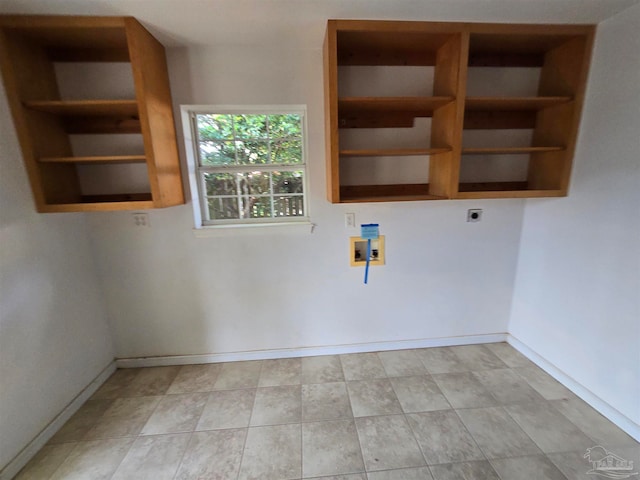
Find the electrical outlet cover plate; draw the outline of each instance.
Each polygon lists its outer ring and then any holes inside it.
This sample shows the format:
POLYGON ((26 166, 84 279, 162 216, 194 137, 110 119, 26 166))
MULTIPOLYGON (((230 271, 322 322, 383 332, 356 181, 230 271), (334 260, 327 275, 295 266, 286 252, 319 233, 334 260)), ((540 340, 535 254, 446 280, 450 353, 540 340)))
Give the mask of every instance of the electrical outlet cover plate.
POLYGON ((482 209, 469 209, 467 213, 467 222, 480 222, 482 218, 482 209))

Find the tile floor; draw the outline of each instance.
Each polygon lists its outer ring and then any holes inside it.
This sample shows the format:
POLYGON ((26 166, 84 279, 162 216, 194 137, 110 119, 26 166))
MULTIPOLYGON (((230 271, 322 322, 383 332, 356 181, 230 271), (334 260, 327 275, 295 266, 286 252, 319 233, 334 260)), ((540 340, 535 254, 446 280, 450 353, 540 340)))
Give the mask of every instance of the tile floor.
POLYGON ((19 474, 17 479, 150 480, 277 480, 311 478, 350 480, 493 480, 594 479, 586 473, 592 467, 583 457, 587 448, 600 445, 640 466, 640 445, 508 345, 494 344, 203 365, 118 370, 81 408, 19 474))

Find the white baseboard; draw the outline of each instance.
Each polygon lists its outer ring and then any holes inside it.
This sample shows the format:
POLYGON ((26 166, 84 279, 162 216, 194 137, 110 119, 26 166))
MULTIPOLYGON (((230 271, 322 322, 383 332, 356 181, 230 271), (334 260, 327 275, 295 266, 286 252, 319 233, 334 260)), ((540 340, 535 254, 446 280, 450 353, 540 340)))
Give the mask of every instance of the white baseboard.
POLYGON ((635 439, 640 442, 640 426, 615 408, 579 383, 570 376, 549 362, 525 344, 513 336, 509 334, 507 336, 507 342, 526 357, 562 384, 604 416, 635 439))
POLYGON ((0 471, 0 480, 8 480, 14 477, 66 422, 98 389, 111 375, 116 369, 115 361, 111 361, 54 419, 25 447, 0 471))
POLYGON ((260 350, 193 355, 161 356, 125 358, 116 359, 117 368, 131 368, 214 363, 236 361, 257 360, 342 354, 435 347, 474 344, 504 342, 507 337, 506 333, 486 334, 396 341, 324 346, 306 347, 286 349, 260 350))

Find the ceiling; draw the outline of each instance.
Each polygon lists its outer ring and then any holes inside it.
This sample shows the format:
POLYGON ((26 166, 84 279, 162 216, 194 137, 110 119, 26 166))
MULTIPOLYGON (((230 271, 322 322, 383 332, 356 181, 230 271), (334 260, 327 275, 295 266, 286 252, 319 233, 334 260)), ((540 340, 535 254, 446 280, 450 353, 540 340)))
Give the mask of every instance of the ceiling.
POLYGON ((327 18, 380 19, 444 21, 507 22, 542 23, 598 23, 639 2, 640 0, 0 0, 0 13, 108 15, 130 15, 138 18, 166 47, 207 46, 238 46, 292 49, 317 49, 321 47, 327 18))

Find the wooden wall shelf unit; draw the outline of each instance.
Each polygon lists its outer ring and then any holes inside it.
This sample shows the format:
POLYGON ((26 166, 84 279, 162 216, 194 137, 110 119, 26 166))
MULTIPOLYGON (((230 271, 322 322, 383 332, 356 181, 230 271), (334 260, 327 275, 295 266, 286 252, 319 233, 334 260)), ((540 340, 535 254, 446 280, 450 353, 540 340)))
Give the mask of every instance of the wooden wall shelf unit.
MULTIPOLYGON (((510 198, 563 196, 567 193, 595 30, 594 25, 532 25, 349 20, 329 20, 324 44, 325 121, 326 125, 328 200, 334 203, 467 198, 510 198), (402 74, 397 68, 426 66, 434 69, 428 95, 416 96, 412 91, 403 96, 371 96, 366 80, 360 83, 365 93, 358 97, 353 80, 347 96, 342 92, 344 79, 355 66, 382 69, 394 67, 397 80, 402 74), (428 178, 428 183, 419 182, 362 184, 354 179, 353 171, 375 169, 374 159, 382 157, 393 160, 395 169, 403 170, 403 158, 422 155, 426 160, 419 179, 428 178), (536 72, 536 90, 520 95, 500 91, 478 96, 470 88, 470 80, 478 71, 504 73, 515 70, 536 72), (431 119, 424 145, 395 145, 379 148, 364 144, 354 147, 348 143, 352 129, 380 136, 385 129, 415 129, 418 117, 431 119), (490 168, 508 166, 511 158, 523 158, 527 165, 511 178, 503 170, 492 180, 490 168), (491 145, 465 145, 463 139, 475 130, 488 131, 491 145), (530 140, 502 141, 512 132, 530 130, 530 140), (349 167, 349 175, 342 175, 348 162, 352 162, 359 156, 357 167, 349 167)), ((378 78, 369 71, 373 83, 378 78)))
MULTIPOLYGON (((38 16, 14 15, 0 15, 0 63, 6 91, 37 209, 41 212, 97 211, 158 208, 184 204, 184 199, 164 47, 133 17, 38 16), (130 64, 133 81, 131 99, 104 98, 71 99, 61 98, 56 63, 83 63, 126 62, 130 64), (148 191, 84 193, 79 169, 95 165, 110 169, 121 168, 127 164, 145 164, 148 177, 148 191), (70 136, 74 134, 141 134, 144 152, 128 152, 124 154, 75 154, 70 136)), ((93 175, 104 175, 104 170, 98 170, 93 175)))

